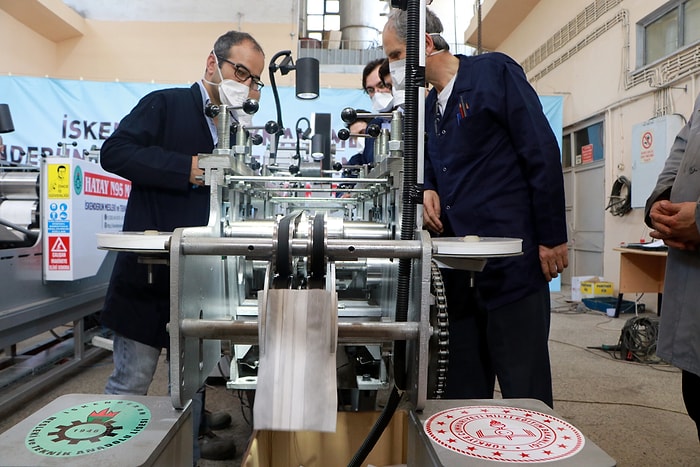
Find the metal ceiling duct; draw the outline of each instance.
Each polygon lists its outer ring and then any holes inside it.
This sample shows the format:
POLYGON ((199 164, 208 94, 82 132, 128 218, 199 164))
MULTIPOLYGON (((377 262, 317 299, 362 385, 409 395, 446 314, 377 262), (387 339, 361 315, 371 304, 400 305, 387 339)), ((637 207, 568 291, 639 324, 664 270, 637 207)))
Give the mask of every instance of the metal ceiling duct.
POLYGON ((340 1, 340 29, 342 33, 342 47, 352 49, 365 49, 378 47, 381 43, 381 32, 387 18, 381 14, 386 10, 386 3, 378 0, 352 0, 352 1, 340 1))

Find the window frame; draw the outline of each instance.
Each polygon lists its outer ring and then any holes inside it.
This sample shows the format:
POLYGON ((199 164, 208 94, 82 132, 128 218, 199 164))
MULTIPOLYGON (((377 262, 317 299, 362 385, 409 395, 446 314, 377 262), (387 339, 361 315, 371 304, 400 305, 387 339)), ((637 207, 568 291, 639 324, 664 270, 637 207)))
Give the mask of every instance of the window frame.
POLYGON ((694 41, 690 43, 685 43, 686 11, 685 5, 696 0, 671 0, 637 22, 637 45, 636 56, 637 68, 644 68, 658 63, 679 52, 696 44, 700 43, 700 39, 694 41), (677 48, 669 53, 648 62, 646 60, 647 51, 648 47, 647 42, 647 28, 658 21, 663 17, 674 10, 678 10, 677 37, 677 48))
POLYGON ((337 17, 338 25, 340 22, 340 8, 338 0, 319 0, 323 2, 323 13, 308 13, 308 4, 309 0, 306 0, 307 6, 305 13, 305 17, 306 31, 304 31, 304 37, 315 39, 322 41, 324 32, 339 29, 328 28, 327 22, 329 17, 337 17), (309 27, 310 21, 310 17, 316 18, 321 17, 322 25, 323 29, 311 28, 309 27), (329 11, 329 2, 334 2, 339 6, 334 10, 338 11, 329 11))

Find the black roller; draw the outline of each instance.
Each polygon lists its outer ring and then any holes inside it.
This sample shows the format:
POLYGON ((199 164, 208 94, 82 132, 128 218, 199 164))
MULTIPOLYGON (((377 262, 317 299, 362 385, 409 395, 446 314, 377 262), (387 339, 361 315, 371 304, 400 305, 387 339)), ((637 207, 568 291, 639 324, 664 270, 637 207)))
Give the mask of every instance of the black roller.
POLYGON ((312 279, 316 280, 320 280, 324 278, 326 269, 325 264, 325 219, 323 214, 316 214, 314 218, 312 229, 312 240, 310 262, 310 270, 312 279))
POLYGON ((293 271, 291 248, 291 236, 293 235, 292 222, 297 223, 303 211, 295 211, 283 217, 279 222, 277 234, 278 244, 275 265, 275 269, 279 279, 285 281, 292 275, 293 271))

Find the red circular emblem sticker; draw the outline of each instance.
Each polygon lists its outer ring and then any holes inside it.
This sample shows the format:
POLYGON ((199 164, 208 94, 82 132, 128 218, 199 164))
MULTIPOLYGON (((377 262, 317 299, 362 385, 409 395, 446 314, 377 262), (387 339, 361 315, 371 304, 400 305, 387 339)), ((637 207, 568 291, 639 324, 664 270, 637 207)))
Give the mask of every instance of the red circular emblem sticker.
POLYGON ((560 460, 574 455, 583 448, 585 441, 581 432, 565 421, 544 413, 519 408, 498 406, 470 406, 454 408, 434 414, 425 423, 425 431, 434 442, 446 448, 464 455, 486 460, 516 463, 530 463, 560 460))

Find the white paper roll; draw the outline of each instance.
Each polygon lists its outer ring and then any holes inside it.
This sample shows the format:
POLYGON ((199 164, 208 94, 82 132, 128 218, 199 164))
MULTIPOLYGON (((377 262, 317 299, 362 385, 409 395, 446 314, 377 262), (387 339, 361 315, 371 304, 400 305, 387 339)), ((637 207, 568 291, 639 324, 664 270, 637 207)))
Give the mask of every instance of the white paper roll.
POLYGON ((32 201, 6 200, 0 204, 0 218, 13 224, 26 228, 32 224, 32 214, 37 208, 37 201, 32 201))

